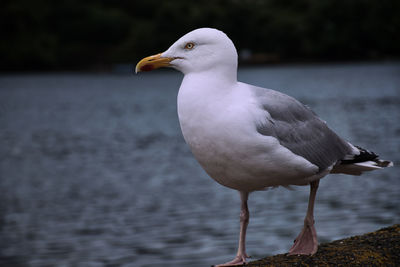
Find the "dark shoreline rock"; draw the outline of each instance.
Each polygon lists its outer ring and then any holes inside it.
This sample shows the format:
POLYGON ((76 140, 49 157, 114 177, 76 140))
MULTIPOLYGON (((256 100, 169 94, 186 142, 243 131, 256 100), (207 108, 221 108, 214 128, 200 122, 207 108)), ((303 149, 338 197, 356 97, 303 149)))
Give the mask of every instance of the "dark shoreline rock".
POLYGON ((256 261, 250 262, 244 266, 255 267, 278 266, 394 266, 400 266, 400 223, 392 226, 359 236, 356 236, 319 245, 318 252, 312 256, 297 255, 299 256, 289 256, 286 254, 281 254, 264 258, 256 261))

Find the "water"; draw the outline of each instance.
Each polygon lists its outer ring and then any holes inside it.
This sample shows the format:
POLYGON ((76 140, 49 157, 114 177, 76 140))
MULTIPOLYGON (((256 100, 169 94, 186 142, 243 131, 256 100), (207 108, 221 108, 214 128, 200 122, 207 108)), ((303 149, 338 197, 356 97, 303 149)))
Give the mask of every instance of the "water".
MULTIPOLYGON (((236 252, 238 229, 239 194, 217 184, 208 177, 193 158, 181 135, 176 114, 176 95, 182 76, 176 72, 160 71, 133 76, 102 74, 21 74, 0 76, 0 266, 156 266, 205 266, 230 260, 236 252)), ((400 166, 400 63, 387 64, 303 65, 274 67, 242 68, 239 74, 240 80, 261 86, 278 89, 299 99, 311 107, 341 135, 354 143, 377 152, 383 158, 392 160, 400 166)), ((399 166, 356 177, 340 175, 332 175, 322 180, 318 191, 316 209, 316 224, 320 243, 370 231, 399 222, 400 188, 399 166)), ((308 194, 308 187, 296 187, 291 191, 280 188, 251 194, 249 202, 251 215, 248 233, 248 253, 255 258, 286 252, 301 228, 306 209, 308 194)))

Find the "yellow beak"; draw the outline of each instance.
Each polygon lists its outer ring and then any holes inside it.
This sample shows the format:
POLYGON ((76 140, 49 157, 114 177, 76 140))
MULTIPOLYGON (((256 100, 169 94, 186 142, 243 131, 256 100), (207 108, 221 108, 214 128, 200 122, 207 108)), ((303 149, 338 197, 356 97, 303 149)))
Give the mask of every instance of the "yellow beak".
POLYGON ((137 63, 135 70, 136 73, 143 71, 149 71, 162 67, 166 67, 170 66, 170 62, 177 58, 165 57, 161 57, 162 52, 161 54, 154 55, 144 58, 137 63))

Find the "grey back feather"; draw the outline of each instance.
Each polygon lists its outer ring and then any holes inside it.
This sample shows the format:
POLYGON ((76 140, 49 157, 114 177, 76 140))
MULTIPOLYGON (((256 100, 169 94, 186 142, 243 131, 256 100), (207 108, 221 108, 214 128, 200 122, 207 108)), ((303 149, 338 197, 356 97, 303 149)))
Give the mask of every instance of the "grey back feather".
POLYGON ((331 129, 329 129, 325 122, 318 118, 315 113, 295 99, 282 93, 264 88, 254 86, 252 88, 262 108, 271 115, 265 119, 265 121, 257 126, 257 131, 261 134, 277 138, 282 145, 294 153, 305 158, 310 162, 318 166, 321 172, 339 160, 343 159, 347 154, 351 153, 352 150, 348 143, 335 134, 331 129))

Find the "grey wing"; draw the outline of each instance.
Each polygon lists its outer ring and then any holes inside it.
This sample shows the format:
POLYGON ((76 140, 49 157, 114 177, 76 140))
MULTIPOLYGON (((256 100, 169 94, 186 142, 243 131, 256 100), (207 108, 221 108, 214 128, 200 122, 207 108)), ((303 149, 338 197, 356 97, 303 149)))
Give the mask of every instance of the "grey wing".
POLYGON ((324 170, 353 151, 349 144, 338 136, 320 119, 307 107, 295 99, 279 92, 258 87, 252 87, 255 94, 262 108, 268 112, 269 114, 263 123, 257 125, 258 132, 264 135, 273 136, 279 140, 280 144, 319 167, 320 171, 324 170))

